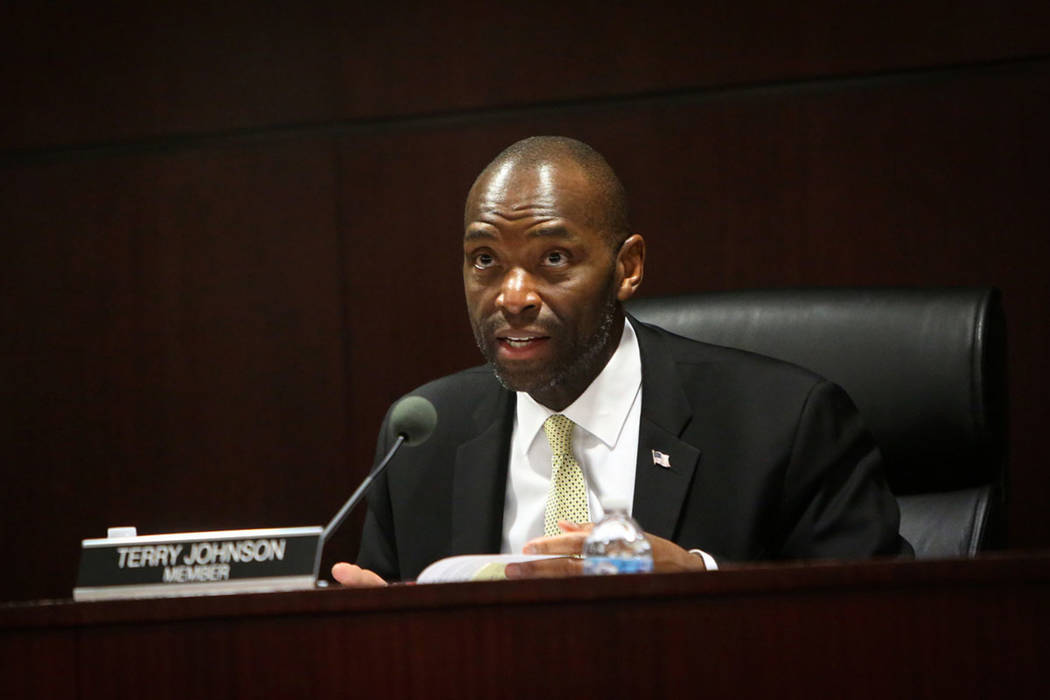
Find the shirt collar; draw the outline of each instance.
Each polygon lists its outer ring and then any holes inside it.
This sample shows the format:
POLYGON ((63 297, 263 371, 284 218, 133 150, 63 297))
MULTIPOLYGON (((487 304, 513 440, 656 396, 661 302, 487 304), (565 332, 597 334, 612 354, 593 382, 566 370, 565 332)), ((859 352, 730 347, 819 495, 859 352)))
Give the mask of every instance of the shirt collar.
MULTIPOLYGON (((611 448, 616 444, 641 385, 642 378, 640 352, 636 335, 629 321, 625 318, 623 331, 617 349, 601 372, 580 396, 561 413, 611 448)), ((519 438, 526 449, 537 436, 545 420, 555 412, 537 402, 525 392, 517 392, 516 417, 519 438)))

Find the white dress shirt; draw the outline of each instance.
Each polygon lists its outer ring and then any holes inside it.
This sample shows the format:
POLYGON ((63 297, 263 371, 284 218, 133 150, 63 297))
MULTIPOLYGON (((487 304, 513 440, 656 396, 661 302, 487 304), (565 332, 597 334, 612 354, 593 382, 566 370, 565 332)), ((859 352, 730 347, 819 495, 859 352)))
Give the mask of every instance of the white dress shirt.
MULTIPOLYGON (((602 502, 610 496, 620 498, 631 507, 634 487, 641 405, 641 361, 637 338, 629 322, 625 322, 619 345, 603 370, 576 401, 561 412, 575 423, 572 442, 574 455, 581 466, 587 486, 591 520, 597 522, 604 513, 602 502)), ((542 428, 544 421, 555 412, 537 402, 524 392, 518 392, 511 444, 503 524, 502 553, 519 553, 526 541, 543 535, 545 506, 552 474, 552 452, 542 428)))
MULTIPOLYGON (((628 514, 632 511, 641 409, 641 359, 636 334, 626 318, 619 345, 603 370, 576 401, 561 412, 574 422, 572 446, 586 480, 591 521, 596 522, 604 515, 603 503, 611 497, 628 504, 628 514)), ((506 489, 501 552, 520 553, 526 542, 544 534, 544 514, 552 473, 552 451, 542 428, 544 421, 555 412, 537 402, 525 392, 517 392, 506 489)), ((718 569, 715 559, 705 552, 695 549, 689 551, 702 557, 708 570, 718 569)))

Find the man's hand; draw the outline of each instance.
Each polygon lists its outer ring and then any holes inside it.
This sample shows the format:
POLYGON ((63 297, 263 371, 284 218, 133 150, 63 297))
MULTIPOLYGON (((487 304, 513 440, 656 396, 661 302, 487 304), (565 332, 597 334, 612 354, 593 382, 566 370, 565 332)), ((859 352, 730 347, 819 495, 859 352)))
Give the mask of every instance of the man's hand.
POLYGON ((563 534, 554 536, 537 538, 526 543, 523 548, 523 553, 530 554, 565 555, 565 558, 560 558, 508 564, 505 570, 505 575, 508 579, 560 577, 582 575, 583 571, 582 562, 579 558, 571 558, 581 554, 584 542, 588 534, 593 527, 593 523, 578 524, 567 521, 559 521, 558 525, 563 534))
POLYGON ((702 557, 691 553, 687 550, 668 540, 646 533, 653 549, 654 571, 659 573, 693 571, 706 571, 706 566, 702 557))
MULTIPOLYGON (((584 542, 594 523, 577 524, 560 520, 559 526, 563 534, 535 539, 526 543, 523 549, 524 554, 561 554, 567 557, 581 554, 584 542)), ((646 533, 653 550, 653 571, 658 573, 692 571, 705 571, 706 567, 702 558, 663 538, 646 533)), ((511 564, 506 567, 506 578, 562 577, 582 574, 582 561, 577 558, 563 558, 511 564)))
POLYGON ((387 584, 379 575, 370 570, 364 569, 356 565, 343 562, 338 562, 332 568, 331 573, 334 579, 342 585, 350 587, 375 587, 386 586, 387 584))

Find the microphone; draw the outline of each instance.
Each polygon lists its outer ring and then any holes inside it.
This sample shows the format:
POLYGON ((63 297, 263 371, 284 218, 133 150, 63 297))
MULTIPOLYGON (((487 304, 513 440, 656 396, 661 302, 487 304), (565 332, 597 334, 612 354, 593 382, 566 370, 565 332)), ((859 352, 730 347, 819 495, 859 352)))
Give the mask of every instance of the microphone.
POLYGON ((430 401, 420 396, 408 396, 397 403, 392 410, 389 425, 389 429, 392 434, 399 437, 404 437, 404 442, 411 446, 416 446, 424 442, 429 438, 437 424, 438 419, 436 409, 430 401))
POLYGON ((426 441, 432 433, 438 421, 436 409, 430 401, 420 396, 408 396, 397 403, 392 409, 389 424, 389 432, 396 437, 395 442, 379 464, 369 473, 343 506, 325 527, 322 533, 322 544, 328 540, 331 535, 342 523, 350 512, 367 493, 376 477, 384 470, 389 462, 402 445, 416 446, 426 441))

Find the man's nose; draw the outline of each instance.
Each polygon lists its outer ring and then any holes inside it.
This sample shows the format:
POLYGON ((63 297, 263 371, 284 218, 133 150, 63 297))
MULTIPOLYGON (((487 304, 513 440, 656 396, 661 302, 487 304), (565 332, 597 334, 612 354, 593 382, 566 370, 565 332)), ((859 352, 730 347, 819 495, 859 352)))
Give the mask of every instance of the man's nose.
POLYGON ((539 308, 541 301, 535 285, 535 281, 528 272, 520 268, 513 268, 505 276, 496 303, 497 307, 511 314, 520 314, 527 311, 539 308))

